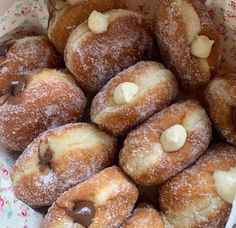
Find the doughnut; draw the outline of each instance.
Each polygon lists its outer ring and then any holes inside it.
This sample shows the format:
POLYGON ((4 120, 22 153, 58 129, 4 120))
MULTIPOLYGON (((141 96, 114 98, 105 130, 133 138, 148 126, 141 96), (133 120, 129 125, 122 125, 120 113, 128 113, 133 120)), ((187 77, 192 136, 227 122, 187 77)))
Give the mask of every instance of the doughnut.
POLYGON ((94 125, 85 123, 76 123, 74 124, 70 124, 51 130, 44 132, 31 143, 17 160, 13 168, 12 175, 13 185, 16 196, 27 204, 34 207, 51 205, 63 192, 87 179, 104 168, 112 164, 116 151, 116 139, 108 135, 97 128, 94 125))
POLYGON ((205 111, 196 100, 188 100, 186 101, 176 103, 164 109, 152 117, 134 130, 130 132, 124 142, 124 144, 119 156, 120 165, 126 173, 128 175, 136 182, 142 185, 155 185, 160 184, 178 173, 197 159, 207 148, 211 139, 212 131, 210 122, 205 111))
POLYGON ((78 4, 69 5, 63 8, 65 1, 62 5, 61 2, 57 3, 57 8, 62 8, 62 9, 56 12, 50 22, 48 30, 48 34, 49 38, 59 52, 63 54, 68 39, 73 30, 79 25, 87 19, 94 9, 101 12, 105 12, 112 9, 121 8, 125 8, 121 0, 102 0, 104 1, 96 0, 89 0, 79 1, 77 0, 78 4))
POLYGON ((236 146, 236 74, 231 73, 223 76, 224 77, 219 77, 212 80, 206 89, 204 95, 207 109, 209 113, 211 119, 213 123, 216 128, 226 140, 228 142, 236 146))
POLYGON ((152 56, 154 45, 154 40, 150 29, 143 17, 139 14, 131 11, 120 9, 112 10, 104 14, 94 11, 90 14, 89 19, 81 24, 74 30, 70 36, 65 49, 65 59, 66 65, 69 70, 75 77, 81 87, 88 93, 97 93, 111 78, 124 69, 142 60, 150 59, 152 56))
POLYGON ((139 205, 139 207, 135 209, 130 218, 126 221, 124 225, 121 226, 121 228, 140 228, 138 227, 147 228, 164 228, 164 225, 161 217, 157 211, 150 205, 144 203, 144 204, 139 205))
POLYGON ((140 62, 123 71, 110 80, 96 96, 92 102, 91 111, 91 120, 102 128, 115 135, 123 135, 125 134, 134 127, 153 114, 168 105, 176 97, 178 90, 178 85, 176 80, 172 73, 161 64, 156 62, 147 61, 145 62, 140 62))
POLYGON ((11 82, 12 88, 12 92, 1 98, 0 107, 0 141, 7 149, 15 151, 22 152, 31 141, 45 130, 76 121, 82 116, 86 103, 86 99, 81 89, 76 84, 73 78, 68 74, 57 70, 49 69, 44 69, 33 73, 29 76, 17 79, 11 82))
POLYGON ((13 44, 9 46, 8 50, 6 50, 5 56, 1 57, 0 64, 0 96, 4 95, 9 92, 12 88, 11 81, 17 80, 20 77, 30 74, 33 70, 43 68, 58 68, 63 67, 63 63, 62 58, 57 52, 46 37, 42 36, 30 36, 32 37, 27 37, 16 40, 13 44))
POLYGON ((199 159, 195 164, 178 174, 161 185, 159 192, 160 207, 166 218, 170 224, 177 228, 206 227, 222 228, 227 221, 232 205, 231 205, 233 198, 236 193, 236 150, 234 147, 224 144, 214 144, 208 149, 206 154, 199 159))
POLYGON ((98 173, 86 181, 70 189, 61 195, 48 211, 48 213, 45 218, 42 225, 43 228, 66 227, 119 227, 133 209, 138 196, 138 192, 135 186, 123 173, 120 168, 113 166, 98 173))
POLYGON ((160 0, 154 18, 154 30, 163 61, 167 68, 170 68, 177 76, 181 85, 182 89, 186 90, 199 88, 207 84, 216 73, 220 60, 220 42, 218 34, 208 13, 206 8, 202 2, 198 0, 166 0, 161 2, 160 0))

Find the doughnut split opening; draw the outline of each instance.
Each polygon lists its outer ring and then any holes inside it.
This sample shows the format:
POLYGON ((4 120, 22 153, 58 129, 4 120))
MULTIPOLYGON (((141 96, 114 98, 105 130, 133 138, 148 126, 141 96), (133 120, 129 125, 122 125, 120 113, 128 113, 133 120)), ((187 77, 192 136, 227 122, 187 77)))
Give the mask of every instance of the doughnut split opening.
POLYGON ((88 19, 88 26, 91 31, 95 34, 100 34, 106 32, 108 27, 108 15, 103 14, 97 11, 93 11, 90 15, 88 19))
POLYGON ((210 56, 212 49, 212 47, 215 41, 214 40, 210 40, 207 36, 203 35, 198 36, 198 34, 194 39, 191 44, 191 54, 197 57, 201 58, 206 59, 210 56))
POLYGON ((227 171, 222 171, 218 170, 214 172, 213 177, 214 181, 214 185, 217 192, 222 198, 222 199, 231 204, 233 203, 234 198, 236 194, 236 167, 227 171))
POLYGON ((160 137, 160 142, 165 152, 173 152, 177 151, 184 146, 185 143, 187 139, 187 133, 185 129, 182 125, 176 124, 163 131, 163 132, 160 137))
POLYGON ((134 83, 130 82, 124 82, 117 86, 114 91, 113 98, 116 104, 121 105, 131 102, 136 95, 137 95, 139 91, 139 87, 134 83))
POLYGON ((92 222, 93 217, 94 219, 95 213, 95 208, 92 202, 88 201, 81 201, 77 203, 76 203, 73 209, 74 210, 67 210, 66 213, 72 218, 74 222, 80 224, 85 227, 89 227, 89 226, 92 222))

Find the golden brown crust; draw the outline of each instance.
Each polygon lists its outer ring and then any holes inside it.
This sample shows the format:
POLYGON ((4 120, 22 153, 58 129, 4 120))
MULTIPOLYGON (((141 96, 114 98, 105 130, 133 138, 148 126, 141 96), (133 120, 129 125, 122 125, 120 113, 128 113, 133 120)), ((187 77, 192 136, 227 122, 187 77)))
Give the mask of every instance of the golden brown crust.
POLYGON ((21 93, 15 96, 10 96, 8 100, 4 104, 0 106, 0 140, 4 146, 11 150, 20 151, 22 152, 29 143, 42 132, 48 129, 68 123, 77 121, 82 115, 86 103, 86 99, 82 91, 75 83, 71 76, 56 70, 45 69, 26 77, 27 79, 25 87, 21 93))
POLYGON ((140 228, 138 227, 147 228, 164 228, 164 225, 161 217, 159 214, 151 205, 147 204, 141 204, 135 209, 130 218, 126 221, 124 225, 122 225, 122 228, 140 228))
POLYGON ((95 216, 92 221, 90 227, 119 227, 132 210, 134 206, 138 196, 138 192, 135 186, 122 172, 118 167, 113 166, 102 171, 83 183, 72 188, 63 194, 52 206, 49 210, 47 214, 43 223, 43 228, 64 227, 65 225, 70 226, 75 225, 70 217, 66 214, 65 210, 71 210, 76 202, 83 201, 89 201, 93 203, 95 207, 95 216))
POLYGON ((158 43, 165 65, 176 73, 180 81, 182 87, 186 90, 197 88, 205 85, 210 81, 211 77, 215 75, 219 64, 220 56, 220 43, 218 35, 204 5, 198 0, 169 0, 165 1, 160 1, 159 8, 158 6, 155 16, 154 28, 158 43), (215 41, 210 56, 205 60, 191 55, 190 50, 190 45, 193 39, 197 35, 205 35, 210 39, 215 41), (195 31, 198 26, 195 21, 191 19, 195 16, 199 23, 199 31, 195 31), (192 8, 193 12, 189 15, 192 8), (187 15, 183 15, 186 13, 187 11, 187 15))
POLYGON ((43 36, 34 36, 30 37, 26 37, 18 40, 11 45, 8 50, 6 54, 5 58, 0 64, 0 97, 12 81, 16 80, 20 77, 28 75, 35 69, 48 68, 60 68, 64 66, 62 59, 47 38, 43 36))
POLYGON ((116 139, 101 131, 91 124, 79 123, 75 124, 69 124, 43 133, 32 142, 18 159, 13 167, 12 176, 14 190, 17 197, 29 205, 34 207, 51 205, 63 192, 89 178, 106 167, 113 163, 116 151, 116 139), (49 157, 44 156, 46 153, 50 153, 49 157))
POLYGON ((233 109, 236 105, 236 74, 228 74, 220 78, 220 77, 213 80, 208 86, 205 91, 205 96, 206 106, 208 110, 210 116, 214 124, 217 129, 225 138, 227 142, 231 143, 236 146, 236 127, 233 121, 232 113, 233 115, 233 109))
POLYGON ((83 0, 85 1, 80 1, 76 4, 70 5, 55 13, 55 14, 50 23, 48 31, 49 38, 59 52, 63 54, 68 39, 73 30, 80 24, 85 21, 93 10, 96 10, 100 12, 105 12, 112 9, 124 8, 124 5, 121 0, 102 0, 104 1, 96 0, 83 0))
POLYGON ((69 39, 65 51, 65 60, 67 67, 75 77, 81 87, 88 92, 94 93, 100 90, 106 83, 110 79, 117 74, 117 73, 141 60, 151 59, 153 49, 153 37, 150 29, 141 15, 131 11, 118 9, 120 10, 112 10, 104 14, 109 15, 109 23, 108 30, 101 34, 94 34, 88 29, 87 20, 74 30, 69 39))
POLYGON ((156 112, 168 105, 175 97, 178 91, 178 87, 177 82, 172 73, 164 68, 162 64, 155 62, 148 61, 146 62, 140 62, 123 71, 110 80, 96 96, 92 102, 91 111, 91 120, 102 128, 110 132, 114 135, 123 135, 156 112), (113 99, 114 89, 120 84, 126 82, 132 82, 139 86, 140 90, 136 97, 130 102, 124 105, 116 105, 113 99))
POLYGON ((229 215, 231 205, 224 201, 216 192, 214 188, 213 173, 218 170, 228 170, 231 168, 236 167, 236 149, 226 144, 217 144, 210 147, 205 155, 198 160, 194 165, 183 171, 176 176, 164 183, 160 188, 160 203, 161 209, 165 215, 169 223, 177 227, 185 228, 186 227, 209 227, 220 228, 224 227, 229 215))
POLYGON ((211 139, 211 124, 204 110, 197 101, 191 100, 176 103, 164 109, 152 117, 145 123, 129 133, 120 154, 120 164, 124 171, 137 182, 143 185, 153 185, 161 183, 175 175, 197 159, 207 148, 211 139), (164 130, 176 124, 182 124, 187 117, 188 121, 193 124, 191 130, 187 131, 187 140, 182 148, 175 152, 168 153, 163 151, 160 142, 160 136, 164 130))

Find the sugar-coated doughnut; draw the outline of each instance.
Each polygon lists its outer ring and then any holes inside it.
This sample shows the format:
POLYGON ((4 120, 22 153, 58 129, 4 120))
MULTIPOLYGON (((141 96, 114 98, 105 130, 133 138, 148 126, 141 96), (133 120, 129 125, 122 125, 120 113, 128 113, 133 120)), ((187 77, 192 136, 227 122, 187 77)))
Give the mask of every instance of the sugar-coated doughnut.
POLYGON ((236 74, 228 74, 223 77, 219 77, 210 82, 208 86, 205 91, 205 96, 206 106, 208 110, 210 117, 218 131, 223 135, 227 142, 231 143, 236 147, 236 74))
POLYGON ((146 62, 140 62, 123 71, 110 80, 96 96, 92 102, 91 111, 91 120, 102 128, 105 129, 115 135, 124 135, 131 129, 156 112, 168 105, 175 97, 178 91, 178 87, 176 79, 170 71, 164 68, 162 64, 155 62, 148 61, 146 62))
POLYGON ((106 83, 110 79, 117 74, 117 73, 141 60, 151 59, 154 46, 153 37, 150 29, 143 17, 139 14, 128 10, 118 9, 116 10, 112 10, 103 14, 98 14, 89 19, 90 24, 90 29, 87 21, 79 25, 71 34, 67 43, 65 51, 65 58, 66 66, 75 77, 79 84, 85 91, 94 93, 99 91, 106 83), (108 23, 103 33, 97 34, 90 30, 91 27, 94 31, 95 24, 100 29, 101 24, 96 22, 102 18, 106 18, 108 23))
POLYGON ((211 139, 212 130, 209 119, 205 111, 196 100, 188 100, 182 102, 176 103, 164 109, 152 117, 134 130, 130 132, 124 142, 124 145, 120 153, 120 165, 128 175, 138 183, 144 185, 154 185, 162 183, 182 170, 196 160, 207 148, 211 139))
POLYGON ((140 228, 138 227, 147 228, 164 228, 164 225, 161 217, 159 214, 151 205, 145 203, 140 205, 133 211, 133 212, 131 216, 121 227, 124 228, 140 228))
POLYGON ((49 210, 42 225, 43 228, 66 227, 119 227, 126 218, 131 212, 134 206, 138 196, 138 192, 135 186, 122 172, 120 168, 113 166, 100 172, 88 180, 72 188, 63 194, 52 206, 49 210))
POLYGON ((44 132, 31 143, 17 160, 13 168, 12 174, 13 186, 16 196, 29 205, 34 207, 51 205, 64 191, 77 184, 82 182, 106 167, 112 164, 116 151, 116 139, 103 132, 91 124, 81 123, 77 123, 75 124, 70 124, 51 130, 44 132))
MULTIPOLYGON (((174 177, 163 184, 160 188, 159 196, 161 209, 169 223, 174 227, 179 228, 206 227, 223 228, 228 218, 230 211, 232 205, 223 200, 221 196, 217 194, 215 186, 214 176, 216 172, 227 171, 233 168, 236 168, 236 150, 234 147, 224 144, 217 144, 210 147, 205 155, 200 158, 195 164, 178 174, 174 177)), ((221 184, 221 188, 228 187, 221 184)), ((236 184, 236 177, 234 180, 234 184, 236 184)))
POLYGON ((165 65, 173 71, 178 77, 182 88, 186 90, 193 89, 206 85, 210 81, 211 77, 215 75, 219 64, 220 56, 220 43, 218 34, 208 13, 206 8, 202 2, 198 0, 168 0, 164 1, 160 1, 154 18, 154 29, 157 39, 159 48, 165 65))
MULTIPOLYGON (((112 9, 121 8, 125 8, 121 0, 85 0, 83 1, 77 1, 77 4, 69 5, 56 12, 50 22, 48 30, 48 34, 49 38, 59 52, 63 54, 68 39, 73 30, 79 25, 83 22, 88 19, 89 15, 91 14, 94 9, 100 12, 105 12, 112 9)), ((60 7, 66 3, 56 3, 57 7, 60 6, 60 7)))
POLYGON ((73 78, 69 74, 59 71, 51 69, 44 69, 33 73, 29 76, 12 81, 13 88, 10 94, 1 97, 2 100, 0 104, 0 141, 4 146, 10 150, 18 151, 22 152, 29 143, 42 132, 48 129, 68 123, 75 122, 82 116, 86 103, 86 99, 81 89, 76 84, 73 78))
POLYGON ((2 57, 0 61, 0 96, 6 94, 12 88, 11 83, 12 81, 16 80, 20 77, 28 75, 33 70, 43 68, 59 68, 63 67, 63 63, 62 58, 55 49, 46 37, 42 36, 31 36, 16 40, 13 44, 9 46, 8 50, 6 52, 5 56, 2 57))

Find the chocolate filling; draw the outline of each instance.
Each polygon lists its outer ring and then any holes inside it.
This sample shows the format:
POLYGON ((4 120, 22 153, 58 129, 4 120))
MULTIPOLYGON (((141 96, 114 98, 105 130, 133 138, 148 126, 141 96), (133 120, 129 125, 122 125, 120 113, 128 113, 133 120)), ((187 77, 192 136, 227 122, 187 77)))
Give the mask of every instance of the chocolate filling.
POLYGON ((52 156, 52 152, 48 145, 49 144, 40 143, 39 148, 39 158, 40 170, 45 170, 43 169, 47 168, 51 169, 52 167, 51 168, 52 156))
POLYGON ((236 107, 233 107, 232 110, 232 115, 231 113, 232 117, 232 120, 234 124, 235 128, 236 126, 236 107))
POLYGON ((42 157, 40 153, 39 155, 40 161, 40 165, 45 168, 46 167, 51 168, 52 156, 52 152, 49 150, 47 150, 45 154, 44 154, 42 157))
POLYGON ((81 201, 77 203, 76 203, 72 211, 67 211, 67 214, 74 219, 73 220, 73 221, 82 225, 85 227, 87 227, 91 224, 93 217, 94 219, 95 212, 95 208, 92 202, 88 201, 81 201))

